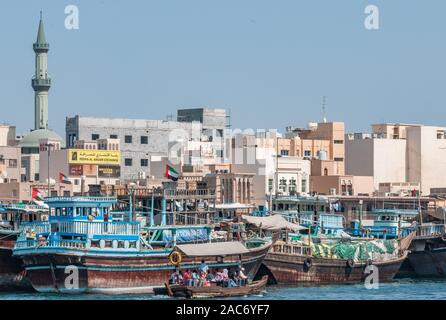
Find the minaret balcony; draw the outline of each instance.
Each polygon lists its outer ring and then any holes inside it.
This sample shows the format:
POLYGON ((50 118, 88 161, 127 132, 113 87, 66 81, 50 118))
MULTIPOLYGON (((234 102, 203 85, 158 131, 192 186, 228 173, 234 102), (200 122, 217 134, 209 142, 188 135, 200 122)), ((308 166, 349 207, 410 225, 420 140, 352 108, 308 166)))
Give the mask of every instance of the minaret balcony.
POLYGON ((33 87, 35 91, 49 91, 49 90, 51 86, 51 79, 47 78, 49 79, 32 79, 32 87, 33 87))
POLYGON ((47 43, 34 43, 33 46, 34 51, 37 52, 48 52, 49 50, 49 44, 47 43))

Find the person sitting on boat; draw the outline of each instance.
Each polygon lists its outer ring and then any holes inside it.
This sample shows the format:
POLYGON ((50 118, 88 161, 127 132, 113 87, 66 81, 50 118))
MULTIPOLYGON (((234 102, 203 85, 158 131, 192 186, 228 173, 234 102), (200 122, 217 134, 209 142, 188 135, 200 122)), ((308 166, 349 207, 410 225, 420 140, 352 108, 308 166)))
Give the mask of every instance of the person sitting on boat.
POLYGON ((223 271, 222 273, 220 269, 217 269, 217 270, 214 280, 217 284, 217 285, 221 285, 222 284, 224 280, 224 276, 223 271))
POLYGON ((190 286, 192 283, 191 274, 189 269, 188 269, 184 272, 183 277, 183 284, 187 286, 190 286))
POLYGON ((169 284, 176 284, 178 283, 178 279, 176 270, 173 272, 172 273, 169 279, 169 284))
POLYGON ((240 267, 238 272, 238 276, 237 276, 239 281, 239 285, 242 286, 246 285, 247 281, 247 277, 248 278, 244 273, 245 269, 244 267, 240 267))
POLYGON ((207 275, 207 281, 214 282, 215 282, 216 275, 215 277, 213 273, 214 272, 209 272, 207 275))
POLYGON ((199 281, 199 286, 205 286, 207 279, 207 273, 205 272, 200 272, 199 281))
POLYGON ((237 285, 236 273, 233 272, 227 281, 227 285, 225 286, 230 287, 236 287, 237 285))
POLYGON ((191 277, 192 282, 192 286, 198 286, 199 280, 199 276, 197 270, 193 270, 191 277))
POLYGON ((183 275, 181 270, 180 270, 178 271, 177 272, 177 284, 182 284, 183 282, 183 275))

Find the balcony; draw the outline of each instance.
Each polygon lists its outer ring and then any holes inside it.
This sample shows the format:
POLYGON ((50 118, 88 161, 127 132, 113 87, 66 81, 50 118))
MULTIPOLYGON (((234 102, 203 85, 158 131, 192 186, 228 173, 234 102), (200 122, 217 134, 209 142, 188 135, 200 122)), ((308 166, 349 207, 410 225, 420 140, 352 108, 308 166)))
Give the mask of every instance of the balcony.
POLYGON ((48 52, 49 50, 49 44, 47 43, 34 43, 33 46, 34 51, 37 52, 48 52))
POLYGON ((51 85, 51 79, 49 78, 47 79, 32 79, 32 87, 36 90, 44 91, 48 91, 50 89, 51 85))

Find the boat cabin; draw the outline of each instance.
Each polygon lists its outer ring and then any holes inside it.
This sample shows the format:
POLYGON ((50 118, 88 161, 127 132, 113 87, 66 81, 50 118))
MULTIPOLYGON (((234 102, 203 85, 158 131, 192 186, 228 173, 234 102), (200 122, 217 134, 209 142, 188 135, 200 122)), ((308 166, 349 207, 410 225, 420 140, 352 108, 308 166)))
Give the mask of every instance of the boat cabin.
POLYGON ((123 249, 128 250, 139 250, 140 244, 140 226, 138 222, 120 221, 114 221, 111 211, 112 207, 118 200, 113 197, 52 197, 46 199, 46 203, 49 207, 49 221, 45 222, 29 223, 24 225, 23 233, 17 243, 18 248, 24 247, 41 246, 60 248, 115 250, 123 249))
POLYGON ((419 215, 418 210, 402 209, 376 209, 369 213, 369 214, 373 216, 373 220, 353 220, 351 223, 350 233, 355 236, 359 236, 363 237, 365 236, 379 238, 397 238, 413 231, 413 221, 415 221, 419 215))

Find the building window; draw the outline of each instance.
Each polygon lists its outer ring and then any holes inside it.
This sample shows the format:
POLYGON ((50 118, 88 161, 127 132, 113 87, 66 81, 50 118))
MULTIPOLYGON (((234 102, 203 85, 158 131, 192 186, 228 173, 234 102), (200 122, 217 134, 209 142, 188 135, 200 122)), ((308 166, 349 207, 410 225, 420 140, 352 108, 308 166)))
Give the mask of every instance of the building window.
POLYGON ((141 144, 148 144, 148 137, 146 136, 141 136, 141 144))
POLYGON ((9 159, 9 165, 8 163, 9 168, 17 168, 17 159, 9 159))
POLYGON ((306 179, 302 179, 301 187, 302 193, 306 193, 307 191, 306 187, 307 181, 306 179))
POLYGON ((125 166, 132 166, 132 162, 133 162, 131 158, 126 158, 125 161, 125 166))
POLYGON ((75 186, 79 185, 79 179, 74 179, 74 185, 77 185, 75 186))
POLYGON ((324 168, 324 176, 328 176, 328 169, 326 168, 324 168))
POLYGON ((130 135, 126 135, 125 138, 125 143, 132 143, 132 136, 130 135))
POLYGON ((110 139, 118 139, 118 135, 115 134, 111 134, 113 135, 110 135, 110 139))
POLYGON ((289 155, 289 151, 287 150, 281 150, 281 156, 288 156, 289 155))
POLYGON ((296 191, 296 180, 295 178, 291 178, 289 182, 289 190, 290 194, 294 194, 296 191))
POLYGON ((307 157, 311 157, 311 151, 309 150, 305 150, 304 152, 304 156, 307 157))
POLYGON ((345 142, 342 140, 334 140, 334 144, 342 144, 345 142))
POLYGON ((335 156, 334 161, 336 161, 340 162, 344 161, 344 158, 340 157, 341 158, 336 158, 335 156))
POLYGON ((91 136, 93 141, 95 141, 99 139, 100 137, 100 135, 98 134, 92 134, 92 136, 91 136))
POLYGON ((39 173, 35 173, 34 177, 34 181, 39 181, 40 177, 39 173))
POLYGON ((283 192, 286 192, 287 186, 287 180, 283 178, 280 181, 279 186, 279 190, 283 192))
POLYGON ((148 159, 141 159, 141 167, 148 167, 148 159))
POLYGON ((273 188, 273 179, 269 179, 268 182, 268 186, 269 192, 272 192, 273 188))

